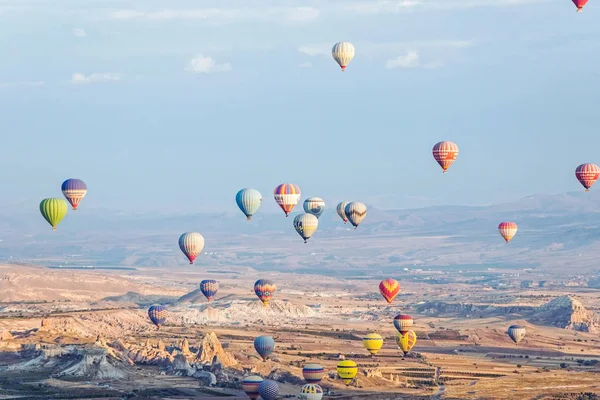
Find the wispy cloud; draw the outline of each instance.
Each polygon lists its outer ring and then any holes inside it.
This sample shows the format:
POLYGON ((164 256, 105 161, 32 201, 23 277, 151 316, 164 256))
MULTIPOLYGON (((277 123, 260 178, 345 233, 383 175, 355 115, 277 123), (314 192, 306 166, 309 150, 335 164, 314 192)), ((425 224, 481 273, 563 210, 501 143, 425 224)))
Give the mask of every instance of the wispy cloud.
POLYGON ((372 1, 356 2, 347 4, 344 8, 344 10, 360 14, 394 14, 422 10, 448 10, 466 8, 495 7, 500 7, 517 6, 527 4, 544 3, 551 2, 551 0, 381 0, 377 1, 372 1))
POLYGON ((397 57, 393 59, 388 60, 385 65, 386 69, 409 68, 415 68, 419 67, 429 69, 436 69, 442 67, 443 63, 439 61, 430 62, 426 63, 422 63, 419 53, 415 51, 409 51, 406 55, 402 55, 397 57))
MULTIPOLYGON (((473 40, 430 40, 428 41, 398 42, 386 43, 359 42, 353 43, 355 47, 357 56, 372 56, 409 51, 412 49, 434 48, 435 49, 457 49, 470 47, 478 43, 473 40)), ((333 43, 321 43, 323 44, 306 45, 300 46, 297 50, 301 53, 311 56, 330 56, 333 43)))
POLYGON ((0 82, 0 87, 12 87, 23 86, 36 87, 45 86, 45 82, 43 81, 18 81, 16 82, 0 82))
POLYGON ((87 76, 81 73, 73 73, 70 83, 75 84, 82 84, 97 83, 104 82, 117 81, 121 80, 121 75, 118 73, 92 73, 87 76))
POLYGON ((73 35, 77 37, 86 37, 87 35, 84 29, 79 28, 75 28, 74 30, 73 28, 73 35))
POLYGON ((313 66, 311 62, 304 62, 299 65, 299 68, 312 68, 312 66, 313 66))
POLYGON ((211 57, 206 57, 202 55, 199 55, 190 60, 185 69, 187 71, 195 73, 203 73, 224 72, 228 72, 232 70, 232 66, 229 62, 221 64, 219 64, 211 57))
POLYGON ((177 20, 204 20, 217 23, 228 23, 246 20, 270 20, 274 22, 310 22, 319 18, 320 14, 320 10, 313 7, 308 7, 280 7, 260 9, 254 8, 236 8, 232 9, 220 8, 192 9, 165 9, 156 11, 126 10, 118 10, 111 13, 111 18, 117 20, 143 20, 154 21, 177 20))

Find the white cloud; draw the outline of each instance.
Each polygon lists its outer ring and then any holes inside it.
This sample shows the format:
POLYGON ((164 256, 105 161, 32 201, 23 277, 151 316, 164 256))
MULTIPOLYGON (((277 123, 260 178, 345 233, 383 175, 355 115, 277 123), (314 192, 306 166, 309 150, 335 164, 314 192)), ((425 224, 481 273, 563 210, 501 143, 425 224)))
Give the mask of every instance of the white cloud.
POLYGON ((414 68, 420 66, 420 59, 419 54, 415 51, 410 51, 405 55, 396 57, 395 59, 391 59, 386 62, 386 68, 390 69, 401 68, 414 68))
POLYGON ((119 73, 92 73, 87 76, 81 73, 73 73, 72 77, 70 82, 74 84, 85 84, 99 82, 120 81, 121 77, 119 73))
POLYGON ((84 29, 79 28, 75 28, 74 30, 73 28, 73 35, 77 37, 86 37, 87 35, 84 29))
POLYGON ((300 63, 299 68, 312 68, 312 66, 313 66, 311 62, 305 62, 301 64, 300 63))
POLYGON ((549 3, 551 0, 381 0, 377 1, 370 1, 350 3, 345 6, 345 10, 361 14, 395 14, 403 12, 419 10, 436 10, 469 8, 482 7, 494 7, 515 6, 527 4, 542 3, 549 3))
POLYGON ((136 19, 154 21, 177 20, 203 20, 220 23, 235 22, 245 20, 270 20, 274 22, 310 22, 320 18, 320 10, 316 8, 303 6, 301 7, 279 7, 262 9, 242 8, 229 9, 221 8, 191 9, 165 9, 157 11, 123 10, 118 10, 111 13, 110 18, 118 20, 131 20, 136 19))
POLYGON ((330 48, 334 45, 333 44, 329 45, 330 44, 323 44, 319 45, 312 45, 302 46, 297 49, 300 53, 306 54, 310 56, 325 55, 331 52, 330 48))
POLYGON ((218 64, 212 57, 204 57, 203 55, 199 55, 190 60, 185 69, 187 71, 195 73, 227 72, 232 71, 232 65, 229 63, 218 64))
POLYGON ((0 87, 12 87, 21 86, 36 87, 45 86, 45 82, 43 81, 23 81, 21 82, 0 82, 0 87))
MULTIPOLYGON (((382 43, 362 42, 353 42, 355 47, 357 56, 364 56, 387 55, 394 53, 405 52, 411 49, 429 48, 444 49, 457 49, 471 47, 477 43, 473 40, 431 40, 427 41, 399 42, 382 43)), ((334 43, 324 43, 318 44, 300 46, 296 51, 311 56, 330 56, 332 47, 334 43)))

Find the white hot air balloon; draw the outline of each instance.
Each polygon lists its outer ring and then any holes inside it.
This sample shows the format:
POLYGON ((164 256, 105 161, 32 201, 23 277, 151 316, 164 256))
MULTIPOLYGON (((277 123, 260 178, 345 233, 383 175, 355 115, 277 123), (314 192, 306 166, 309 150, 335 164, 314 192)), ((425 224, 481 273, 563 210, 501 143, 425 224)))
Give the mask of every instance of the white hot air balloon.
POLYGON ((354 57, 355 53, 354 47, 351 43, 347 42, 338 42, 333 46, 332 51, 332 55, 335 61, 340 65, 342 72, 344 71, 346 67, 354 57))
POLYGON ((205 242, 203 237, 200 233, 196 232, 186 232, 180 236, 179 241, 179 246, 181 250, 189 260, 192 265, 196 258, 202 251, 204 247, 205 242))
POLYGON ((336 208, 337 213, 344 222, 345 225, 348 221, 348 219, 345 213, 345 207, 351 202, 345 201, 339 203, 336 208))
POLYGON ((325 209, 325 205, 324 201, 320 198, 316 197, 311 197, 304 200, 303 207, 306 213, 312 214, 319 218, 323 213, 325 209))
POLYGON ((356 229, 361 222, 363 221, 367 214, 367 207, 363 203, 357 202, 352 202, 347 204, 345 208, 345 212, 346 216, 351 223, 356 229))
POLYGON ((317 229, 318 225, 318 218, 312 214, 305 213, 296 216, 293 221, 294 227, 298 233, 304 240, 305 244, 314 233, 317 229))

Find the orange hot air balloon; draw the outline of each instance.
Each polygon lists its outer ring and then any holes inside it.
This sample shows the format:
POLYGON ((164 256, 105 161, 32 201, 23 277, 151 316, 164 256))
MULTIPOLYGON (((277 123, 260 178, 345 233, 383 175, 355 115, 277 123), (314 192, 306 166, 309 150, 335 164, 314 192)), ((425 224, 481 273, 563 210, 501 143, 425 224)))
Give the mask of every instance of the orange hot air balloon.
POLYGON ((576 177, 585 189, 586 192, 588 192, 590 188, 596 181, 600 176, 600 168, 597 164, 585 163, 587 164, 582 164, 577 167, 575 173, 576 177))
POLYGON ((588 1, 589 0, 572 0, 572 1, 577 8, 577 12, 581 12, 583 7, 585 6, 588 1))
POLYGON ((398 282, 394 279, 388 278, 380 282, 379 287, 380 292, 387 302, 390 304, 400 291, 400 286, 398 282))
POLYGON ((505 239, 506 243, 507 243, 514 237, 517 232, 518 228, 516 223, 512 222, 503 222, 498 225, 498 230, 501 236, 505 239))
POLYGON ((435 159, 443 170, 443 174, 447 172, 447 170, 456 159, 459 152, 459 148, 455 143, 448 141, 443 141, 434 145, 432 152, 435 159))

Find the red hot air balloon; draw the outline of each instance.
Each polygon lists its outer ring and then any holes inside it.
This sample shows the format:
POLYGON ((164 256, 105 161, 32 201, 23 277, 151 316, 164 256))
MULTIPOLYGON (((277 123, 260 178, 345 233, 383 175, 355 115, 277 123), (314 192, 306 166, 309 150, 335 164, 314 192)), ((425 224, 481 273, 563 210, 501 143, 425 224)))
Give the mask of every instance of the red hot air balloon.
POLYGON ((506 243, 507 243, 516 235, 518 228, 516 223, 512 222, 503 222, 498 225, 498 230, 501 236, 505 239, 506 243))
POLYGON ((380 292, 385 299, 390 304, 400 291, 400 286, 398 282, 394 279, 388 278, 380 282, 379 287, 380 292))
POLYGON ((443 174, 447 172, 447 170, 456 159, 459 152, 459 148, 455 143, 448 141, 443 141, 434 145, 432 152, 435 160, 436 160, 443 170, 443 174))
POLYGON ((584 186, 586 192, 588 192, 590 188, 596 181, 600 176, 600 167, 595 164, 588 163, 579 165, 576 169, 575 174, 580 183, 584 186))
POLYGON ((577 12, 581 12, 583 7, 585 6, 588 1, 589 0, 572 0, 572 1, 577 8, 577 12))

